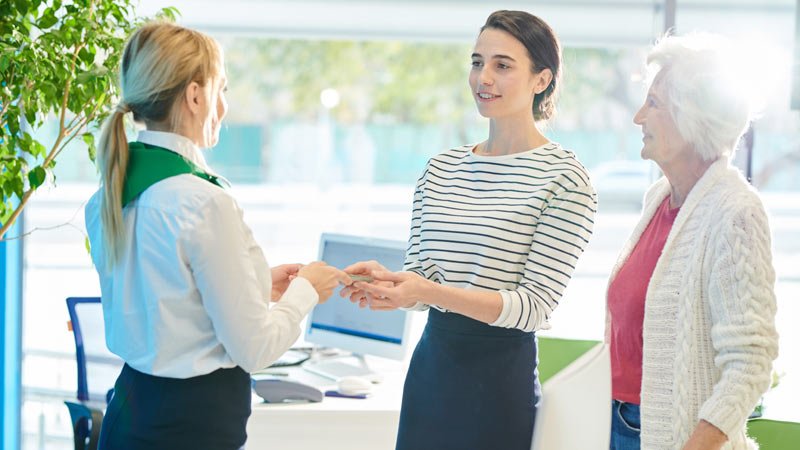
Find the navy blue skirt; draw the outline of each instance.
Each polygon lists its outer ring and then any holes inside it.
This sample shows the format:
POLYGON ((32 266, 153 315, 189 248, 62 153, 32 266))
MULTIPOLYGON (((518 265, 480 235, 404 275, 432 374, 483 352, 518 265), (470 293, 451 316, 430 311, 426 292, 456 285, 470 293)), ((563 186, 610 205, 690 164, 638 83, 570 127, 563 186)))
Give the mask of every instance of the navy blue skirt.
POLYGON ((432 308, 423 334, 413 354, 405 382, 396 449, 401 450, 530 450, 535 417, 541 394, 537 371, 536 340, 534 333, 496 327, 453 313, 443 313, 432 308))
POLYGON ((250 376, 240 368, 220 369, 206 375, 185 379, 158 377, 139 372, 125 364, 115 384, 115 390, 102 424, 98 448, 102 450, 238 450, 244 447, 246 439, 246 424, 251 411, 251 393, 250 376))

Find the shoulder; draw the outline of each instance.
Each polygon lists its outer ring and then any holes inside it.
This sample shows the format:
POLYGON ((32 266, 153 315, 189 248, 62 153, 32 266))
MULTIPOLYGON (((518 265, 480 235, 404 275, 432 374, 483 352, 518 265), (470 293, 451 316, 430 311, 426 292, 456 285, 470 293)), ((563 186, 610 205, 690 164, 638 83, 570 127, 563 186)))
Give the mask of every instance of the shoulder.
POLYGON ((759 222, 767 223, 767 214, 760 196, 756 190, 741 174, 736 168, 730 167, 720 178, 719 182, 711 192, 706 202, 706 207, 716 211, 721 220, 716 221, 718 226, 746 226, 750 223, 759 222))
POLYGON ((539 171, 544 171, 553 176, 555 180, 567 190, 574 191, 594 191, 589 172, 586 168, 579 160, 573 151, 564 148, 559 144, 555 142, 551 142, 519 158, 526 163, 532 167, 539 171))
POLYGON ((199 177, 188 174, 184 174, 168 178, 155 184, 141 194, 137 200, 139 209, 147 209, 160 214, 177 218, 190 222, 207 220, 212 214, 240 214, 238 205, 233 197, 225 190, 199 177))
POLYGON ((471 152, 474 145, 462 145, 464 146, 455 147, 448 149, 436 155, 429 160, 427 166, 429 167, 433 164, 455 165, 462 161, 471 152))

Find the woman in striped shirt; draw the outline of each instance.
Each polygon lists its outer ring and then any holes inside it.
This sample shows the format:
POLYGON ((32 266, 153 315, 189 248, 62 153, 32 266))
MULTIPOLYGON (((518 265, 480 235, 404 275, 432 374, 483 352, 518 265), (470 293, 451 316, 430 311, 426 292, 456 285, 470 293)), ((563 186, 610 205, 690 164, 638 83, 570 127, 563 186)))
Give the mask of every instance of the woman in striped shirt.
POLYGON ((498 11, 490 15, 477 38, 473 53, 469 84, 480 113, 491 120, 488 139, 478 144, 450 149, 431 159, 416 186, 411 231, 404 272, 390 273, 375 262, 361 262, 344 270, 353 274, 369 274, 377 280, 372 283, 359 282, 343 291, 354 301, 374 309, 429 309, 428 323, 413 356, 406 379, 397 444, 397 450, 452 449, 529 450, 540 389, 537 377, 535 331, 546 326, 591 235, 597 197, 585 169, 571 152, 548 140, 535 124, 552 116, 560 73, 561 52, 557 38, 550 27, 540 19, 522 11, 498 11))

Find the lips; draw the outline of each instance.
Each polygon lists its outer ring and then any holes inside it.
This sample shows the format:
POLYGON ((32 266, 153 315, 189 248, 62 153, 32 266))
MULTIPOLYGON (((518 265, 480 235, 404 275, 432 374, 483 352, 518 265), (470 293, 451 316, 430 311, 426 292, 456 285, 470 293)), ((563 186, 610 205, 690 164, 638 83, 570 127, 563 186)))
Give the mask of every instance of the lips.
POLYGON ((497 99, 501 97, 502 96, 486 92, 478 92, 477 94, 476 92, 476 97, 479 101, 484 102, 489 102, 497 99))

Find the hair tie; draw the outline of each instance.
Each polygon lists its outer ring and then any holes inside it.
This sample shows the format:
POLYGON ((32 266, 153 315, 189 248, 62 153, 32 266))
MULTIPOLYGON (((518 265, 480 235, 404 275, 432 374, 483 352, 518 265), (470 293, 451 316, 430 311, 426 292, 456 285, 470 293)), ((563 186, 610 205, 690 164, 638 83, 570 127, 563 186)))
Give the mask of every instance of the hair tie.
POLYGON ((132 111, 129 105, 123 102, 120 102, 117 106, 116 108, 116 112, 123 114, 125 114, 132 111))

